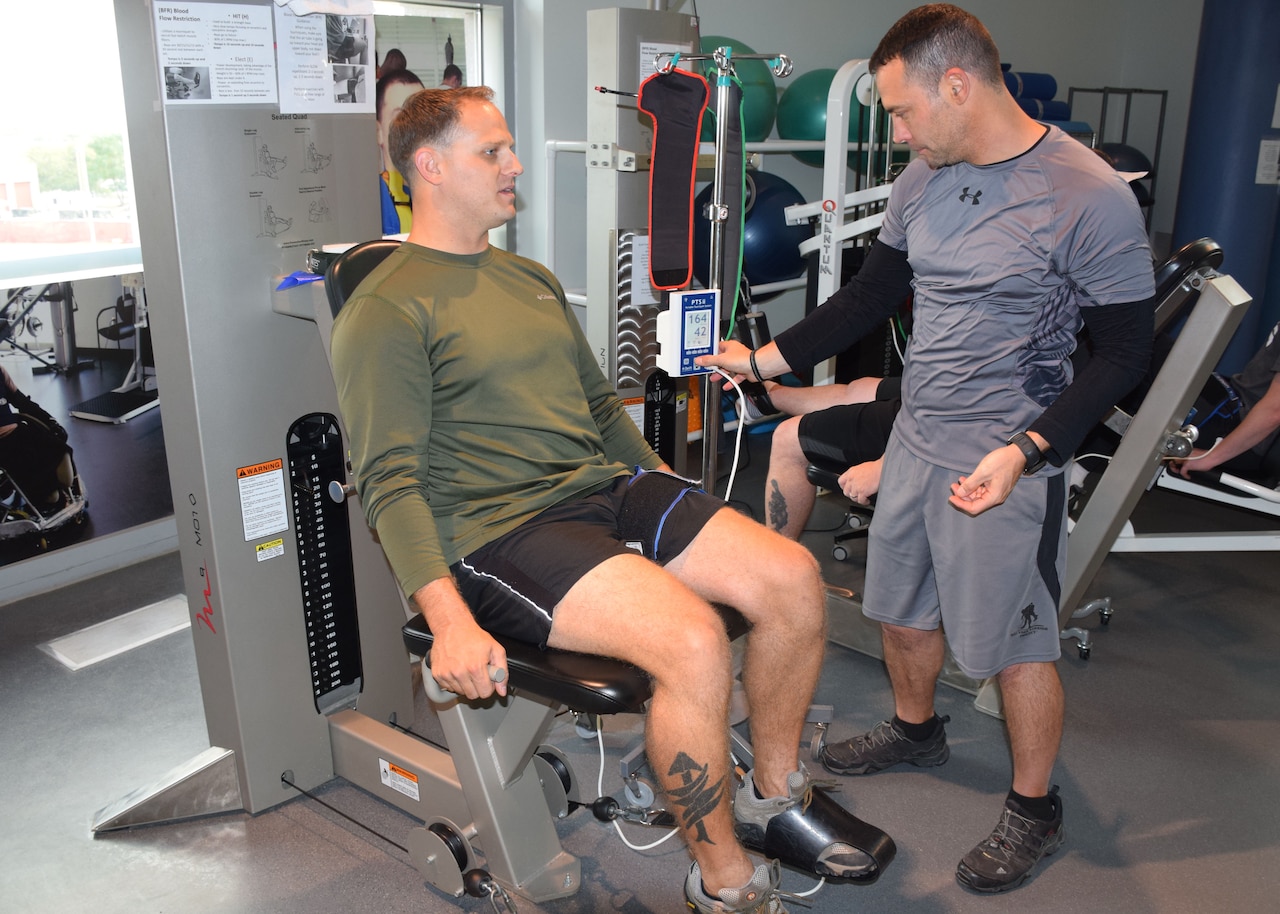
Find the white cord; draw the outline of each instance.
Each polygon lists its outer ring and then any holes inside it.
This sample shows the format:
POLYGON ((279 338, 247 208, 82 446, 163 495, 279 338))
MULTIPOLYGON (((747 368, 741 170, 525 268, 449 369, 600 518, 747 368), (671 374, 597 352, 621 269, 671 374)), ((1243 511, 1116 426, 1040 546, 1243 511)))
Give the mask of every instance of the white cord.
MULTIPOLYGON (((747 414, 746 397, 739 384, 733 377, 718 367, 713 367, 711 371, 725 378, 737 393, 739 405, 739 419, 736 433, 734 453, 732 464, 724 498, 725 503, 730 501, 738 467, 743 432, 746 425, 745 418, 747 414)), ((704 487, 709 491, 714 490, 715 480, 704 480, 704 487)), ((707 438, 705 434, 702 441, 706 442, 707 438)))
MULTIPOLYGON (((672 829, 665 835, 659 839, 647 845, 637 845, 630 842, 622 830, 618 819, 614 818, 612 823, 619 837, 626 846, 634 851, 646 851, 657 847, 669 839, 678 832, 678 829, 672 829)), ((597 795, 601 797, 605 796, 603 785, 603 775, 605 763, 605 753, 603 741, 603 733, 600 717, 596 716, 595 721, 600 760, 597 787, 597 795)))
POLYGON ((898 338, 897 332, 891 325, 890 330, 893 346, 901 364, 905 365, 905 351, 902 345, 900 345, 898 338))
POLYGON ((803 892, 790 891, 786 894, 799 898, 803 898, 818 894, 816 893, 825 885, 825 877, 820 877, 818 882, 810 889, 803 892))

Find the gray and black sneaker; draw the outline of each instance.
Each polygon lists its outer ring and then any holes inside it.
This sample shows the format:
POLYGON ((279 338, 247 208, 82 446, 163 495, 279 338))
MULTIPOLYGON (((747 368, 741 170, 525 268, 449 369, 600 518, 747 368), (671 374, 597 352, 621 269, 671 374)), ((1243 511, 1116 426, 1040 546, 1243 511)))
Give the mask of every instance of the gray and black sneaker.
POLYGON ((1026 881, 1040 859, 1053 853, 1061 846, 1064 839, 1062 804, 1055 785, 1049 794, 1054 810, 1053 818, 1046 821, 1026 815, 1027 810, 1013 798, 1007 798, 999 822, 990 836, 973 848, 958 864, 956 874, 958 882, 971 890, 982 893, 996 893, 1015 889, 1026 881))
POLYGON ((757 866, 750 881, 742 887, 720 889, 717 899, 710 897, 704 889, 698 863, 693 863, 685 884, 685 896, 688 909, 701 914, 781 914, 788 914, 779 899, 780 867, 776 860, 757 866))
POLYGON ((837 743, 825 745, 821 752, 821 762, 830 772, 846 775, 863 775, 883 770, 904 762, 920 767, 942 766, 949 758, 949 748, 946 741, 944 724, 950 721, 949 716, 942 716, 934 737, 920 742, 912 741, 890 720, 882 721, 865 734, 837 743))

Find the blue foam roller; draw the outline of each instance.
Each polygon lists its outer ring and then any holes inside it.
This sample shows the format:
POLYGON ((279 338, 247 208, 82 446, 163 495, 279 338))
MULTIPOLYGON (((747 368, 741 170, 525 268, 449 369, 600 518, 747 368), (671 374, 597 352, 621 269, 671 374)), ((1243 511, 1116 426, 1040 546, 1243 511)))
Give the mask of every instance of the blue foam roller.
POLYGON ((1026 99, 1040 99, 1044 100, 1053 99, 1057 94, 1057 86, 1056 79, 1050 74, 1009 71, 1004 74, 1004 81, 1010 92, 1015 98, 1026 99))
POLYGON ((1020 98, 1016 100, 1020 107, 1030 116, 1039 120, 1066 121, 1070 119, 1071 111, 1067 103, 1062 101, 1020 98))
POLYGON ((1095 129, 1087 122, 1067 120, 1057 120, 1049 118, 1040 118, 1043 123, 1055 125, 1065 133, 1072 135, 1092 135, 1095 129))

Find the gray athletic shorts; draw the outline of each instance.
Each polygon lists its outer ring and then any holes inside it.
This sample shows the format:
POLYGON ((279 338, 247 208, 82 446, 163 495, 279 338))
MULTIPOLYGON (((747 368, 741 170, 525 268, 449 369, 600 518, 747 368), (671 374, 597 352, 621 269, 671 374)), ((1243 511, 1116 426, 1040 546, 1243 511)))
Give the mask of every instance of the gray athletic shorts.
POLYGON ((613 556, 638 552, 664 566, 687 547, 725 502, 702 491, 693 482, 663 472, 644 472, 618 478, 601 490, 547 509, 506 534, 468 554, 450 567, 458 587, 482 629, 545 647, 551 628, 554 609, 577 581, 595 567, 613 556))
POLYGON ((958 667, 973 679, 984 679, 1015 663, 1055 660, 1060 656, 1058 614, 1066 549, 1066 474, 1058 473, 1021 478, 1005 503, 973 518, 949 505, 950 487, 960 474, 916 458, 892 435, 888 447, 874 519, 870 529, 863 614, 876 621, 923 630, 935 629, 941 624, 958 667))

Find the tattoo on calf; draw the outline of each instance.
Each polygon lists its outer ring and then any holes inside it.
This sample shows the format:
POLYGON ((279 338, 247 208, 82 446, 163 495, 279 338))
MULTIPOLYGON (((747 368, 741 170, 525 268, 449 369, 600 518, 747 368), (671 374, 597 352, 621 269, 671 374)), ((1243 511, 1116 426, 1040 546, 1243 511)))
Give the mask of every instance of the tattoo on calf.
POLYGON ((777 480, 769 480, 772 488, 768 503, 768 513, 769 525, 776 531, 780 532, 786 527, 789 518, 786 500, 780 489, 777 480))
POLYGON ((682 785, 670 790, 672 801, 681 807, 681 826, 695 832, 694 840, 706 843, 715 843, 707 834, 704 822, 705 817, 720 804, 725 794, 723 777, 713 783, 709 783, 708 766, 700 765, 684 752, 679 752, 667 774, 681 777, 682 785))

